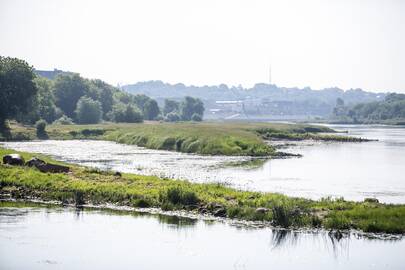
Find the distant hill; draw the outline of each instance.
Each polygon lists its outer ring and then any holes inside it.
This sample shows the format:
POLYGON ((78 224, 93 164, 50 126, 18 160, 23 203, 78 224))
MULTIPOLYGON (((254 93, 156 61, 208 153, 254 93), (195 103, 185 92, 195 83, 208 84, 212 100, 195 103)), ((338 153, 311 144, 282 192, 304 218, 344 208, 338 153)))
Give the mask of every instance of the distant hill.
POLYGON ((382 93, 367 92, 360 89, 343 90, 338 88, 328 88, 320 90, 314 90, 308 87, 304 89, 280 87, 273 84, 266 84, 262 83, 254 85, 252 88, 230 87, 224 84, 213 86, 187 86, 181 83, 175 84, 170 84, 159 81, 147 81, 129 85, 124 85, 122 88, 126 91, 133 94, 145 94, 161 102, 164 98, 178 99, 188 96, 197 97, 203 100, 207 109, 206 118, 227 118, 246 119, 258 118, 281 119, 291 119, 317 117, 327 117, 331 115, 336 104, 336 100, 340 98, 344 100, 345 104, 350 105, 384 100, 386 94, 382 93))

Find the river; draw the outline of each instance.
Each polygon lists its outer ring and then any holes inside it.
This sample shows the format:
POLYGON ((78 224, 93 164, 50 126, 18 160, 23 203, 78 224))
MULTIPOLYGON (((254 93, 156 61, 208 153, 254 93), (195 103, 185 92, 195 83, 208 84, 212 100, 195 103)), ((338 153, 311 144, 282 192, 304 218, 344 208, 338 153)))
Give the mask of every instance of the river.
POLYGON ((335 125, 330 127, 340 131, 348 131, 348 135, 378 140, 378 141, 358 143, 318 142, 309 141, 300 142, 281 151, 303 154, 301 158, 278 159, 268 160, 255 167, 242 165, 249 158, 243 157, 205 156, 145 149, 135 146, 125 145, 103 141, 83 141, 79 140, 57 141, 53 140, 22 142, 14 142, 0 143, 5 147, 23 151, 36 152, 50 155, 60 160, 83 165, 132 173, 188 180, 194 182, 219 182, 239 189, 276 192, 288 195, 316 199, 329 196, 361 201, 365 198, 372 197, 387 203, 405 203, 405 128, 391 126, 335 125), (240 164, 239 166, 229 166, 229 164, 240 164))
POLYGON ((35 207, 30 204, 6 204, 0 202, 0 268, 5 270, 36 269, 203 269, 340 269, 350 270, 371 269, 404 269, 405 261, 403 254, 405 247, 405 240, 375 240, 358 237, 354 235, 337 240, 324 231, 318 232, 294 232, 267 228, 257 229, 238 227, 223 223, 157 215, 88 209, 82 210, 66 207, 35 207))

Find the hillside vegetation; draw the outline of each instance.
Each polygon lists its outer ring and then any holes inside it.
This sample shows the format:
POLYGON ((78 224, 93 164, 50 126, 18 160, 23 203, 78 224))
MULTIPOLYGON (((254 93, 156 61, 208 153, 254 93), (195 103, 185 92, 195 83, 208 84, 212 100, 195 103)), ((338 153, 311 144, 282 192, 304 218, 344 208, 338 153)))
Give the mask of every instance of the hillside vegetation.
POLYGON ((397 94, 393 93, 387 95, 383 101, 366 103, 362 103, 352 106, 345 106, 344 101, 337 102, 337 105, 334 110, 334 120, 338 122, 353 123, 359 123, 370 124, 374 123, 397 124, 405 125, 405 94, 397 94))

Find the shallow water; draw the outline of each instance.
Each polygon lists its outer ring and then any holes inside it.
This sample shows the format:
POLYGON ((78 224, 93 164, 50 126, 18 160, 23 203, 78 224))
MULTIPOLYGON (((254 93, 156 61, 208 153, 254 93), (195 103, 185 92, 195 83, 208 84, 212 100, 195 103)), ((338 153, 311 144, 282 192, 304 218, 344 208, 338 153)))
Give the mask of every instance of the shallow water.
POLYGON ((81 211, 71 208, 4 207, 0 207, 0 269, 160 269, 328 269, 402 269, 405 264, 403 253, 405 249, 405 240, 372 240, 351 236, 338 240, 329 236, 328 232, 308 233, 298 233, 269 229, 256 229, 240 228, 222 223, 156 215, 90 210, 81 211))
POLYGON ((302 158, 279 159, 269 160, 257 168, 251 168, 243 166, 224 167, 224 165, 241 161, 246 161, 247 157, 203 156, 164 151, 151 150, 138 147, 102 141, 56 141, 14 142, 3 143, 4 146, 18 150, 50 154, 58 159, 83 165, 126 172, 180 179, 185 179, 195 182, 221 182, 237 188, 263 191, 278 192, 289 195, 316 199, 327 196, 338 197, 353 200, 362 200, 367 197, 377 197, 381 202, 396 203, 405 203, 405 128, 385 126, 337 125, 331 127, 340 130, 347 130, 349 135, 380 140, 375 142, 353 143, 343 143, 333 142, 329 143, 305 142, 281 151, 303 154, 302 158))

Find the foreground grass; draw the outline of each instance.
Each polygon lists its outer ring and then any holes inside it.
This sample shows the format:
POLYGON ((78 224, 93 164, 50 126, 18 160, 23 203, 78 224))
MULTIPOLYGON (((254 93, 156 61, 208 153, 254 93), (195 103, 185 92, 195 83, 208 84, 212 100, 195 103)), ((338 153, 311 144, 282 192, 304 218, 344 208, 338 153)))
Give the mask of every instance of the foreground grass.
MULTIPOLYGON (((55 200, 65 203, 85 204, 83 203, 100 204, 110 203, 121 205, 139 207, 156 207, 165 210, 185 209, 190 211, 243 220, 268 221, 276 226, 289 227, 322 227, 332 229, 358 229, 366 232, 405 233, 405 205, 389 205, 372 202, 351 202, 340 200, 325 199, 318 201, 288 197, 280 194, 240 191, 217 184, 195 184, 190 182, 129 174, 117 176, 112 173, 71 165, 72 173, 66 174, 50 174, 42 173, 34 168, 9 166, 0 164, 0 194, 10 194, 15 198, 39 198, 43 200, 55 200)), ((0 148, 0 156, 14 151, 0 148)), ((27 159, 33 156, 29 153, 20 153, 27 159)), ((39 156, 49 162, 57 162, 45 156, 39 156)))
MULTIPOLYGON (((194 123, 190 122, 172 123, 146 122, 139 124, 118 124, 110 123, 94 125, 51 125, 47 127, 47 132, 50 139, 94 139, 107 140, 127 144, 136 145, 152 149, 166 150, 207 155, 237 155, 260 156, 273 156, 277 154, 275 149, 264 141, 282 135, 287 139, 295 138, 324 139, 342 141, 344 137, 349 141, 351 137, 334 136, 317 134, 324 132, 334 132, 326 127, 303 124, 257 123, 228 123, 210 122, 194 123)), ((23 126, 13 123, 11 127, 12 140, 25 140, 36 139, 35 129, 29 126, 23 126)))

